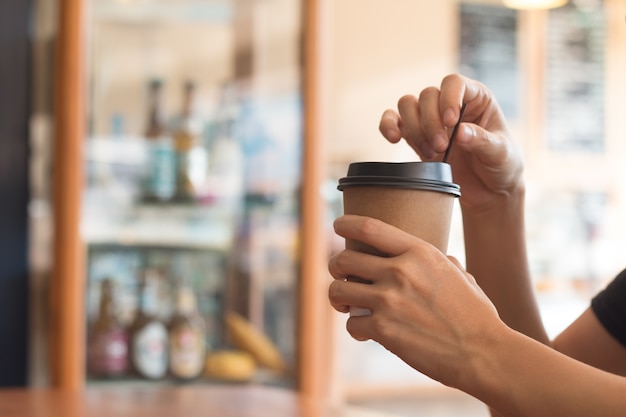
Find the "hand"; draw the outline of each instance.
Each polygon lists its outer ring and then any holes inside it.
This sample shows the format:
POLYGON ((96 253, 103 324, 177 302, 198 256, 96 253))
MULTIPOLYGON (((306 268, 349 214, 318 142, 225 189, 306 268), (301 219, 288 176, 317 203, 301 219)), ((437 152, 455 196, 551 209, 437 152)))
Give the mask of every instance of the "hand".
POLYGON ((349 317, 346 330, 357 340, 372 339, 380 343, 415 369, 441 382, 458 388, 473 352, 483 347, 476 344, 492 343, 494 334, 503 327, 495 308, 473 279, 454 258, 446 256, 430 244, 392 226, 375 219, 359 216, 347 215, 335 220, 335 232, 345 238, 358 240, 385 253, 389 257, 382 257, 349 250, 340 251, 329 260, 329 270, 335 279, 329 287, 329 298, 333 307, 340 312, 349 312, 349 306, 368 308, 373 312, 369 316, 349 317), (349 276, 357 276, 372 281, 371 285, 346 281, 349 276))
POLYGON ((462 103, 466 101, 467 107, 448 160, 452 167, 454 179, 461 187, 461 204, 466 208, 477 209, 487 209, 499 201, 499 197, 504 197, 523 189, 522 176, 523 165, 521 155, 516 145, 511 141, 503 114, 491 92, 482 84, 457 74, 445 77, 439 89, 432 87, 424 89, 418 97, 409 95, 403 96, 398 103, 398 111, 386 110, 382 116, 379 128, 384 137, 394 144, 404 138, 420 157, 424 161, 441 160, 449 144, 449 136, 458 120, 462 103))

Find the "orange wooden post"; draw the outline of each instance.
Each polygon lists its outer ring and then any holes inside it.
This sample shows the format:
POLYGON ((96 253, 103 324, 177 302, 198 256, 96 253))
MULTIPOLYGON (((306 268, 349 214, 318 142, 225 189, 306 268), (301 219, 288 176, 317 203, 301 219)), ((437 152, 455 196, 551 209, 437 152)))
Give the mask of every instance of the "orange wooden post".
POLYGON ((53 267, 50 285, 51 305, 50 326, 50 382, 53 387, 64 389, 77 389, 83 387, 85 376, 84 361, 85 343, 84 326, 85 322, 84 301, 84 248, 80 238, 81 195, 83 184, 83 165, 82 144, 84 139, 86 114, 85 99, 84 30, 84 0, 60 0, 54 90, 54 119, 53 184, 53 223, 54 227, 53 254, 53 267))
POLYGON ((326 149, 323 135, 324 121, 323 105, 325 86, 324 78, 325 34, 324 21, 326 0, 303 0, 304 30, 304 106, 305 110, 304 143, 304 160, 302 192, 302 236, 301 255, 302 279, 300 288, 299 347, 299 372, 298 385, 301 393, 315 399, 327 399, 329 395, 327 385, 332 364, 330 351, 332 330, 329 325, 330 309, 326 296, 327 292, 327 249, 325 229, 325 207, 320 193, 325 174, 326 149))

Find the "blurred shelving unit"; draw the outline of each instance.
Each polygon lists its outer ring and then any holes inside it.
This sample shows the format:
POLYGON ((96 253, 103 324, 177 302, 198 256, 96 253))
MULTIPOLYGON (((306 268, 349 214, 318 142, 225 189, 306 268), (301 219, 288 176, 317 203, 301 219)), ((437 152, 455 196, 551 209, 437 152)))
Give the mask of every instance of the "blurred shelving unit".
MULTIPOLYGON (((167 276, 162 291, 169 299, 178 280, 190 283, 208 328, 207 343, 210 349, 230 348, 232 340, 225 334, 224 318, 231 310, 242 315, 277 348, 288 369, 279 376, 259 369, 246 383, 281 386, 322 397, 328 366, 323 364, 329 340, 322 335, 326 315, 325 290, 318 282, 325 267, 322 203, 319 198, 323 143, 318 136, 320 27, 317 23, 324 2, 272 0, 253 2, 241 0, 72 0, 59 2, 55 91, 54 212, 55 235, 52 286, 51 385, 63 388, 120 383, 143 384, 172 383, 172 379, 149 383, 129 374, 110 381, 89 377, 85 363, 89 348, 85 343, 91 321, 97 313, 100 281, 111 278, 116 282, 120 320, 128 324, 136 313, 142 269, 155 266, 167 276), (182 159, 184 148, 173 148, 176 170, 188 162, 197 180, 192 198, 165 197, 161 201, 143 198, 153 156, 145 132, 151 116, 146 87, 156 79, 162 86, 162 109, 168 131, 175 141, 184 103, 182 86, 191 81, 198 91, 194 98, 195 146, 202 149, 206 159, 182 159)), ((200 377, 195 383, 220 383, 220 379, 200 377)), ((163 316, 173 307, 166 298, 163 316)))

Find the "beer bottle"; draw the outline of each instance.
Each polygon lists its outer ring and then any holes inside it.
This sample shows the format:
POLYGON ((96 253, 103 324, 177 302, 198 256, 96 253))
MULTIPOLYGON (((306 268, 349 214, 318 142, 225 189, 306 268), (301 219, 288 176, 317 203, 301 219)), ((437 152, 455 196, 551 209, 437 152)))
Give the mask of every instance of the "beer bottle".
POLYGON ((202 372, 204 368, 206 352, 206 346, 205 337, 206 329, 204 321, 197 310, 195 297, 190 287, 182 284, 177 290, 176 311, 169 324, 169 362, 170 374, 175 378, 181 380, 190 380, 198 377, 202 372))
POLYGON ((101 281, 99 312, 94 322, 90 326, 88 338, 88 349, 87 362, 89 374, 96 377, 109 377, 120 376, 127 372, 128 364, 128 336, 125 328, 121 325, 116 316, 112 280, 108 278, 101 281))
POLYGON ((141 286, 139 310, 131 327, 130 348, 132 367, 136 375, 149 379, 159 379, 165 376, 167 369, 167 330, 164 322, 158 318, 157 290, 158 271, 153 270, 146 270, 141 286))
POLYGON ((176 177, 175 200, 182 202, 193 202, 199 194, 208 174, 208 159, 205 147, 203 146, 201 138, 203 125, 201 121, 194 112, 194 106, 196 87, 192 81, 188 81, 184 84, 183 95, 183 103, 174 136, 174 145, 176 157, 176 177))
POLYGON ((149 201, 165 201, 169 200, 173 197, 175 190, 175 175, 176 165, 175 157, 171 135, 165 125, 162 104, 162 89, 163 83, 159 80, 152 80, 149 85, 149 100, 147 122, 145 133, 148 160, 144 186, 145 190, 145 199, 149 201))

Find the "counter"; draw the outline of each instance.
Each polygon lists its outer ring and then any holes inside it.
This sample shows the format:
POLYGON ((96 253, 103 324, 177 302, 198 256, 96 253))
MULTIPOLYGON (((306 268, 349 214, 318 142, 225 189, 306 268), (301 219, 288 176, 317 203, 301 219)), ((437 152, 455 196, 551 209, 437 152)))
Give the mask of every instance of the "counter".
POLYGON ((128 417, 132 416, 169 417, 267 417, 271 416, 282 417, 392 417, 385 414, 363 409, 345 406, 332 406, 309 400, 293 391, 283 389, 255 386, 203 386, 192 385, 173 387, 125 387, 121 386, 88 388, 83 391, 69 391, 34 389, 0 389, 0 417, 128 417))

